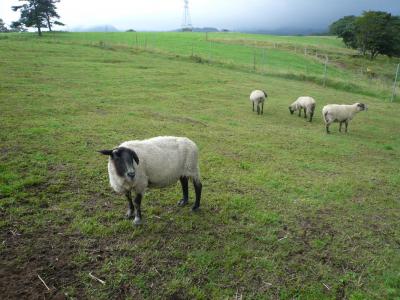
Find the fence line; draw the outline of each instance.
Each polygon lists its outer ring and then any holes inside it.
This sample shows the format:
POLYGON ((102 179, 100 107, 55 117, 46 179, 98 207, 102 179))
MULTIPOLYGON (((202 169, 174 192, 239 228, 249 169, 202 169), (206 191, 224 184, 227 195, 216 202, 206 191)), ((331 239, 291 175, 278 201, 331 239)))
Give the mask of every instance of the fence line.
MULTIPOLYGON (((275 52, 273 51, 271 56, 266 57, 266 51, 272 47, 259 46, 255 43, 250 48, 242 45, 232 45, 232 47, 239 47, 239 52, 230 52, 225 48, 231 45, 224 43, 214 42, 206 35, 207 41, 192 41, 192 44, 173 45, 173 49, 168 43, 164 44, 162 39, 157 39, 157 43, 155 42, 150 44, 151 40, 148 35, 135 33, 135 37, 132 37, 133 41, 127 43, 128 46, 133 44, 134 47, 144 49, 148 51, 155 51, 161 54, 164 53, 177 54, 189 57, 196 57, 196 61, 201 62, 205 61, 211 64, 227 64, 231 66, 249 70, 256 73, 265 74, 274 75, 311 81, 320 84, 325 87, 328 86, 340 87, 345 90, 353 90, 356 86, 360 93, 371 95, 387 97, 394 101, 396 97, 399 69, 396 73, 393 85, 389 83, 388 78, 376 77, 375 73, 367 71, 365 67, 355 71, 342 71, 340 67, 336 68, 328 69, 330 65, 335 64, 329 58, 328 54, 324 54, 315 49, 304 46, 304 56, 308 58, 300 64, 293 64, 289 61, 288 63, 280 65, 278 60, 274 58, 275 52), (369 83, 365 80, 369 78, 369 83), (332 80, 328 79, 333 76, 332 80)), ((114 39, 108 39, 107 43, 99 40, 96 44, 105 49, 124 44, 119 43, 115 43, 114 39)), ((302 55, 302 49, 295 45, 283 46, 284 51, 288 51, 302 55)), ((282 45, 273 42, 273 47, 280 49, 282 45)), ((95 41, 96 39, 89 37, 84 37, 85 39, 95 41)))

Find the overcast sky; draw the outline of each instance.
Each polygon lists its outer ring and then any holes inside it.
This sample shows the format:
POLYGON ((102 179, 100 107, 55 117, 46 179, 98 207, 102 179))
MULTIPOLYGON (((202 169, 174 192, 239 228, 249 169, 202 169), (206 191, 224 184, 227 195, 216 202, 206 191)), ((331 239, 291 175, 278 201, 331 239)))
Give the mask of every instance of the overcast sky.
MULTIPOLYGON (((312 28, 321 29, 325 28, 334 21, 343 16, 352 14, 359 15, 365 10, 380 10, 390 12, 396 15, 400 15, 400 0, 189 0, 189 8, 193 26, 198 27, 209 27, 226 28, 232 30, 260 29, 273 30, 281 28, 312 28)), ((115 0, 111 1, 89 0, 62 0, 57 6, 62 22, 68 26, 64 29, 69 30, 78 27, 85 27, 108 24, 113 25, 122 31, 131 28, 137 30, 173 30, 181 27, 183 16, 183 0, 115 0)), ((11 6, 22 2, 15 0, 0 0, 0 16, 7 24, 18 19, 19 14, 11 11, 11 6)))

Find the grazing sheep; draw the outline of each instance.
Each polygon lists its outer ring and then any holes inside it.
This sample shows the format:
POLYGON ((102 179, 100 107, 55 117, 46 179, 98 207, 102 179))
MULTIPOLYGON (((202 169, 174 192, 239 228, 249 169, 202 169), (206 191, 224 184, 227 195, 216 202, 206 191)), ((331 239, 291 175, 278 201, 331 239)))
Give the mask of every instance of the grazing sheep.
POLYGON ((313 114, 314 116, 315 105, 316 105, 315 101, 312 97, 306 96, 302 96, 304 97, 300 97, 294 102, 289 106, 289 110, 292 115, 296 110, 299 110, 299 118, 301 115, 301 111, 303 108, 304 112, 304 118, 307 118, 307 113, 310 115, 309 122, 312 122, 313 114))
POLYGON ((264 102, 267 97, 267 95, 265 91, 259 90, 255 90, 251 92, 250 97, 250 101, 252 102, 253 110, 254 113, 254 104, 258 105, 257 106, 257 114, 263 114, 263 110, 264 102), (261 105, 261 111, 260 108, 260 103, 261 105))
POLYGON ((182 187, 183 197, 178 203, 179 207, 188 204, 188 180, 192 179, 194 186, 196 198, 193 208, 191 209, 196 210, 199 208, 202 188, 198 162, 198 149, 195 143, 189 139, 184 137, 160 136, 145 140, 136 140, 124 142, 114 149, 110 150, 102 150, 98 152, 109 156, 108 166, 109 178, 111 187, 118 193, 126 195, 129 207, 126 216, 129 218, 133 217, 134 210, 134 224, 141 224, 141 211, 140 207, 142 198, 147 188, 158 187, 165 187, 172 184, 180 180, 182 187), (136 196, 132 204, 132 201, 131 191, 136 191, 136 196))
POLYGON ((334 122, 339 122, 340 124, 339 131, 341 132, 342 123, 345 123, 345 131, 347 134, 348 122, 353 119, 354 115, 359 112, 368 109, 367 105, 360 103, 355 103, 351 105, 344 105, 332 104, 324 106, 322 110, 323 117, 325 121, 326 125, 326 132, 330 134, 329 128, 330 124, 334 122))

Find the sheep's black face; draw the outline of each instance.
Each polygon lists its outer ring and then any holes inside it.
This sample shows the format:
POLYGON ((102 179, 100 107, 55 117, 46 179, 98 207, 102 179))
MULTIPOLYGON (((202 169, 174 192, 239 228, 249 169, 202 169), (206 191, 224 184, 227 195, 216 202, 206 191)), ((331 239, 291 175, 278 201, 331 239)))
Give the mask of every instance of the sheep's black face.
POLYGON ((291 114, 295 113, 294 112, 294 110, 289 106, 290 115, 291 114))
POLYGON ((135 169, 133 163, 133 159, 138 165, 139 160, 136 154, 133 150, 124 147, 120 147, 112 150, 103 150, 99 152, 105 155, 109 155, 114 166, 117 174, 122 177, 123 177, 129 181, 133 181, 135 177, 135 169))
POLYGON ((366 105, 362 103, 358 103, 357 106, 359 111, 367 110, 367 105, 366 105))

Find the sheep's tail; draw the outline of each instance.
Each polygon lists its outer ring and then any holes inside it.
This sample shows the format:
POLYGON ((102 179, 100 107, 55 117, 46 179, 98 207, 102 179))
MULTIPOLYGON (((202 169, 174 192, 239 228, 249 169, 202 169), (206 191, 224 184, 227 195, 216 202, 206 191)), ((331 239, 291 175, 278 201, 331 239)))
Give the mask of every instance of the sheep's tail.
POLYGON ((268 97, 266 92, 264 90, 262 91, 267 99, 267 97, 268 97))
POLYGON ((328 111, 326 111, 323 116, 324 118, 325 123, 327 123, 327 117, 328 111))

